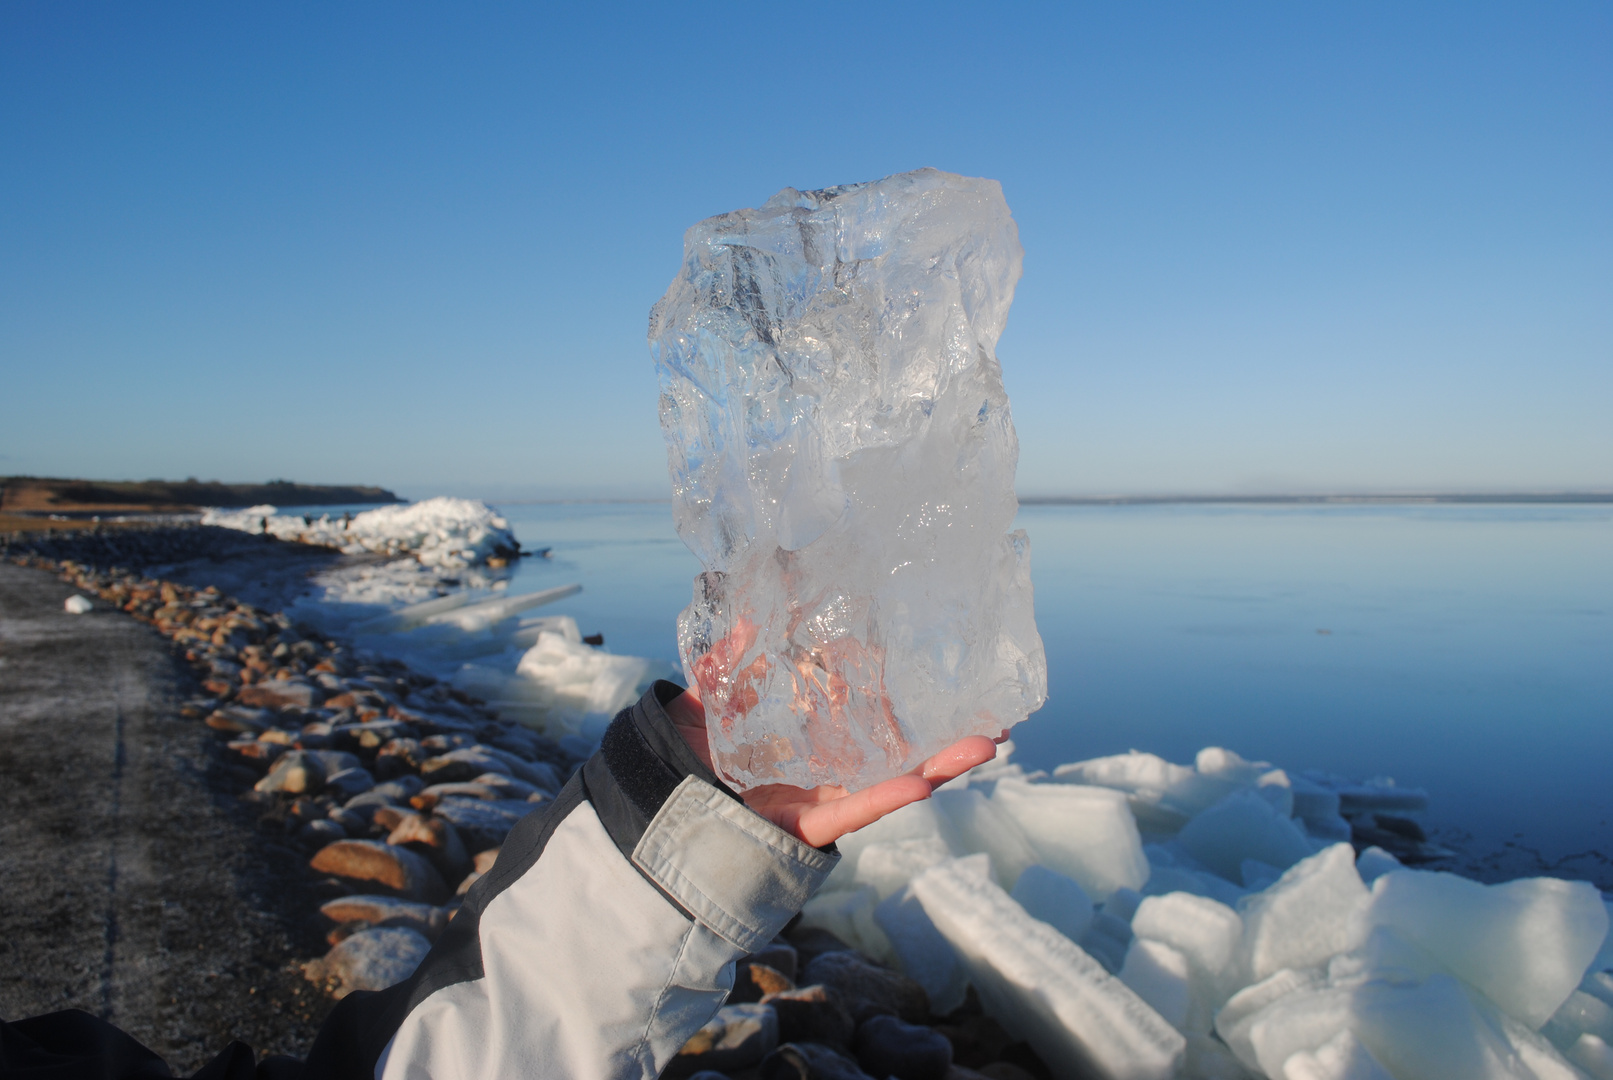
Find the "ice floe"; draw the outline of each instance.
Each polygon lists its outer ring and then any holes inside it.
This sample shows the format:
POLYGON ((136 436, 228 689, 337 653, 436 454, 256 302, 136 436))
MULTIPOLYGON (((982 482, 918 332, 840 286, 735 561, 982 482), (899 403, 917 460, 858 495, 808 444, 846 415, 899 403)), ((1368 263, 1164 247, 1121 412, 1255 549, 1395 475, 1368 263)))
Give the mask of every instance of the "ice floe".
POLYGON ((1307 1080, 1448 1080, 1613 1077, 1613 960, 1607 899, 1588 883, 1538 878, 1488 885, 1447 873, 1409 868, 1389 849, 1346 842, 1355 834, 1392 836, 1396 852, 1413 861, 1439 854, 1402 815, 1426 808, 1427 794, 1380 779, 1362 784, 1318 773, 1295 774, 1212 747, 1187 766, 1136 753, 1063 765, 1050 775, 1025 772, 1006 757, 840 842, 843 860, 802 918, 899 967, 927 987, 938 1009, 960 1002, 967 982, 1001 1024, 1031 1044, 1059 1075, 1307 1080))

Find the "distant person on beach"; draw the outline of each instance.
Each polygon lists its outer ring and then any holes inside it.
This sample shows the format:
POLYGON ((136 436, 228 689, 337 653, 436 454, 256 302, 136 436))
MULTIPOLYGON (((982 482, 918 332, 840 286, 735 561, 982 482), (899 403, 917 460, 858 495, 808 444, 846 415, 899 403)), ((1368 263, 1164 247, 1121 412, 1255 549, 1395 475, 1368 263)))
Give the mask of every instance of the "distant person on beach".
MULTIPOLYGON (((766 946, 822 885, 839 858, 834 841, 930 794, 936 787, 996 755, 992 740, 973 735, 931 758, 916 771, 849 795, 839 788, 762 787, 737 795, 713 774, 699 693, 662 680, 610 723, 599 748, 551 803, 521 821, 503 844, 496 865, 472 887, 449 927, 411 978, 382 992, 353 992, 334 1007, 304 1063, 273 1056, 255 1066, 251 1049, 235 1042, 196 1075, 222 1080, 356 1078, 475 1078, 521 1075, 549 1078, 654 1078, 723 1003, 733 983, 736 961, 766 946)), ((108 1023, 76 1010, 0 1025, 0 1074, 5 1077, 100 1078, 168 1075, 157 1056, 108 1023)))

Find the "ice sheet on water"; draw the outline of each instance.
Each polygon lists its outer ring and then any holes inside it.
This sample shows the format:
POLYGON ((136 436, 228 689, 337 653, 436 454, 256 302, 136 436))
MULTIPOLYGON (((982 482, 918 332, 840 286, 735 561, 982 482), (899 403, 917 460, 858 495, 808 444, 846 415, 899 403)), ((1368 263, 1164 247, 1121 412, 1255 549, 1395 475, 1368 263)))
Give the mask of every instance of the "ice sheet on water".
POLYGON ((507 522, 483 502, 447 497, 438 497, 411 504, 385 506, 348 517, 281 515, 273 505, 260 505, 241 510, 209 509, 203 513, 202 524, 276 536, 281 539, 330 547, 352 554, 371 552, 393 555, 410 554, 427 566, 465 567, 479 564, 494 556, 512 557, 520 548, 507 522))
POLYGON ((687 231, 682 269, 652 313, 648 338, 661 380, 661 419, 668 447, 677 529, 705 567, 678 627, 685 672, 703 691, 717 771, 742 790, 763 783, 864 785, 901 773, 965 734, 997 735, 1042 705, 1047 667, 1032 611, 1028 539, 1012 529, 1017 444, 995 352, 1022 265, 1017 231, 997 183, 925 169, 870 183, 807 192, 785 189, 762 207, 712 217, 687 231))

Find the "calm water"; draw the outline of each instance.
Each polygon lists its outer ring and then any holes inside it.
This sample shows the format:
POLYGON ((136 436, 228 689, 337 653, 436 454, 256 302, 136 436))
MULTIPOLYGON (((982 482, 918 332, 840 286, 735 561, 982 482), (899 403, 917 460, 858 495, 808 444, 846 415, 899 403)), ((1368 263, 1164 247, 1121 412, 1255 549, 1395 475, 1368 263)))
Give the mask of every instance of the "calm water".
MULTIPOLYGON (((1459 824, 1489 845, 1514 835, 1553 858, 1588 848, 1613 848, 1613 507, 1332 506, 1328 507, 1128 506, 1024 508, 1019 522, 1031 534, 1037 615, 1049 662, 1049 703, 1014 733, 1020 760, 1032 768, 1135 748, 1186 762, 1204 745, 1218 745, 1292 769, 1319 768, 1357 778, 1385 775, 1432 793, 1432 821, 1459 824)), ((673 625, 699 566, 675 536, 666 503, 510 506, 503 509, 526 548, 553 547, 553 559, 522 561, 515 589, 579 580, 586 590, 559 609, 575 615, 584 632, 602 631, 611 650, 676 660, 673 625)))

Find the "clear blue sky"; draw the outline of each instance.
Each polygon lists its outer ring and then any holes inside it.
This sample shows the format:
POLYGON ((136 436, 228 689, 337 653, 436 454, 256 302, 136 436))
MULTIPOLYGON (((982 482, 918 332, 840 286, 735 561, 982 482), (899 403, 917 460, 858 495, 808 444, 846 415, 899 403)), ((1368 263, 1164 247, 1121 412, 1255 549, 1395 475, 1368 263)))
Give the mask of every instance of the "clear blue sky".
POLYGON ((666 486, 645 317, 679 265, 682 230, 704 216, 761 202, 778 189, 860 181, 926 165, 1001 180, 1028 255, 1001 354, 1022 440, 1022 493, 1613 488, 1613 6, 1599 4, 848 4, 541 8, 536 5, 18 3, 0 6, 0 473, 378 482, 416 496, 448 491, 496 497, 660 494, 666 486))

